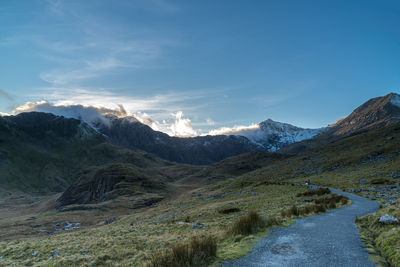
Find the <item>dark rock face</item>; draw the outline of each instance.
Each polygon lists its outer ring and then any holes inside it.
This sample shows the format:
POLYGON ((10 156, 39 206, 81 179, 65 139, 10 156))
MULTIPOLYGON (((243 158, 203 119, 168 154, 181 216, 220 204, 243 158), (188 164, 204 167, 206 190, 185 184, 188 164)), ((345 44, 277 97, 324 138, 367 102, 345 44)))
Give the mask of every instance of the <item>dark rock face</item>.
POLYGON ((77 133, 78 127, 81 123, 81 121, 74 119, 69 119, 48 113, 34 112, 30 112, 28 113, 22 113, 15 116, 11 116, 3 117, 4 120, 14 125, 16 129, 23 131, 28 134, 34 137, 39 138, 46 138, 52 134, 61 137, 66 137, 73 138, 77 133))
POLYGON ((72 204, 82 204, 97 203, 112 199, 118 196, 138 194, 143 193, 150 192, 154 193, 163 191, 167 186, 161 181, 156 181, 151 178, 136 168, 129 164, 120 164, 113 164, 103 167, 90 169, 80 174, 75 183, 70 186, 62 195, 58 200, 58 205, 59 207, 72 204))
POLYGON ((226 136, 222 135, 218 136, 203 136, 187 138, 172 137, 164 133, 152 130, 150 127, 139 122, 133 118, 122 118, 110 117, 110 125, 99 124, 97 127, 100 132, 109 137, 111 141, 119 145, 132 149, 140 149, 153 154, 170 161, 182 163, 194 164, 198 165, 214 163, 226 158, 248 152, 262 151, 261 147, 253 143, 246 138, 241 136, 226 136))

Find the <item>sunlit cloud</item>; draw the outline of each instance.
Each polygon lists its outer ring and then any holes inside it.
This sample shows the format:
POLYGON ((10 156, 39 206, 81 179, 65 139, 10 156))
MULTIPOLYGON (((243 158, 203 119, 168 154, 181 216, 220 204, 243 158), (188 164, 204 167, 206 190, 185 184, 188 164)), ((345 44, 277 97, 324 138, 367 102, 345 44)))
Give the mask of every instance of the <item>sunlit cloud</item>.
POLYGON ((186 118, 183 118, 183 114, 184 115, 182 111, 178 111, 176 114, 172 114, 175 116, 175 120, 173 124, 170 127, 172 134, 172 135, 177 136, 185 137, 192 136, 196 136, 197 132, 192 128, 191 124, 191 120, 186 118))
POLYGON ((132 117, 140 122, 149 126, 154 130, 161 131, 172 136, 179 136, 183 137, 194 136, 199 134, 193 129, 190 118, 185 118, 182 111, 176 111, 180 102, 191 97, 190 95, 186 96, 175 94, 158 95, 151 98, 133 98, 117 96, 106 91, 101 92, 97 97, 93 95, 93 92, 86 90, 80 89, 73 91, 76 93, 68 94, 61 95, 56 93, 52 97, 47 95, 48 98, 55 98, 54 102, 45 101, 45 100, 34 102, 28 102, 14 109, 12 114, 17 114, 25 112, 35 111, 51 113, 59 116, 80 119, 94 125, 99 122, 109 126, 109 121, 106 115, 112 115, 118 117, 132 117))
POLYGON ((259 130, 260 129, 260 125, 258 124, 252 124, 248 126, 241 126, 227 127, 223 127, 209 131, 208 135, 246 135, 246 132, 253 133, 254 133, 255 130, 259 130))

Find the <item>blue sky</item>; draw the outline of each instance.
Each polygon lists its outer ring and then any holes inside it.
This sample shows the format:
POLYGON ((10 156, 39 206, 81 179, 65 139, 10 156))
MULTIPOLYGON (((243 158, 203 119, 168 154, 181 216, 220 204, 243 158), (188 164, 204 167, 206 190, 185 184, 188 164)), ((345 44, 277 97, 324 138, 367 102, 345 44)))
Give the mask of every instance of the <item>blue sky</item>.
POLYGON ((43 0, 0 1, 0 111, 7 113, 29 101, 34 102, 45 100, 57 105, 83 104, 115 108, 121 103, 128 111, 145 113, 155 120, 168 122, 181 110, 196 131, 203 132, 216 128, 257 123, 268 118, 304 127, 321 127, 347 115, 360 104, 373 97, 400 91, 400 1, 319 1, 280 1, 211 0, 191 1, 145 0, 141 1, 67 0, 43 0))

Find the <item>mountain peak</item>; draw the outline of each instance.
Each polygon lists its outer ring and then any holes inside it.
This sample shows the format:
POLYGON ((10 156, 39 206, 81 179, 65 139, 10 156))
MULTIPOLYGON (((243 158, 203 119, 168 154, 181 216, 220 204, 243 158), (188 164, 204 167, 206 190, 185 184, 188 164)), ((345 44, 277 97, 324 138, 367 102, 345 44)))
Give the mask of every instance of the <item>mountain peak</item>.
POLYGON ((348 135, 352 133, 379 127, 383 127, 400 120, 400 95, 395 93, 391 93, 381 97, 372 98, 354 110, 350 115, 334 124, 329 132, 333 136, 339 137, 348 135))

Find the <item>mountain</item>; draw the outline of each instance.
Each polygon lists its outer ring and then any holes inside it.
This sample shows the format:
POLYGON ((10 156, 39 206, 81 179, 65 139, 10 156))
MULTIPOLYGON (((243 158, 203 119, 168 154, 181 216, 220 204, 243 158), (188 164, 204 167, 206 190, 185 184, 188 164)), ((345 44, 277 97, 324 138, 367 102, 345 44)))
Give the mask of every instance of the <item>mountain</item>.
POLYGON ((120 118, 113 116, 107 116, 109 123, 105 124, 101 122, 97 122, 94 126, 97 130, 109 138, 114 143, 130 149, 140 149, 158 156, 162 158, 174 162, 201 165, 214 163, 229 157, 249 152, 262 151, 262 147, 248 140, 247 137, 230 135, 188 137, 188 138, 173 137, 161 132, 155 131, 148 126, 141 123, 133 117, 128 117, 120 118))
POLYGON ((312 139, 293 144, 280 150, 284 153, 298 153, 320 145, 326 144, 331 142, 351 135, 355 135, 368 130, 380 128, 387 126, 400 121, 400 95, 395 93, 391 93, 385 96, 373 98, 368 101, 357 108, 348 116, 340 120, 326 128, 326 131, 312 139))
POLYGON ((400 121, 400 95, 393 93, 388 94, 388 95, 371 99, 353 111, 350 115, 333 125, 326 134, 333 137, 333 138, 347 136, 357 132, 386 126, 396 122, 400 121))
POLYGON ((97 203, 117 198, 121 196, 142 195, 149 194, 153 200, 156 195, 158 200, 164 198, 156 193, 162 193, 167 191, 167 186, 164 179, 158 177, 154 177, 147 174, 140 169, 131 164, 114 163, 108 165, 90 168, 79 174, 76 180, 62 195, 58 200, 58 207, 74 204, 84 204, 97 203))
POLYGON ((16 189, 35 193, 62 192, 75 180, 78 174, 90 166, 99 166, 116 162, 127 162, 139 167, 165 166, 169 163, 145 152, 127 150, 110 143, 104 136, 82 121, 53 115, 48 113, 31 112, 12 116, 0 117, 0 187, 7 189, 16 189))
POLYGON ((276 151, 290 144, 313 138, 326 130, 325 128, 315 129, 306 129, 298 127, 285 123, 277 122, 269 119, 251 127, 226 131, 227 134, 231 134, 240 136, 244 136, 250 140, 254 143, 262 146, 265 150, 270 151, 276 151))

